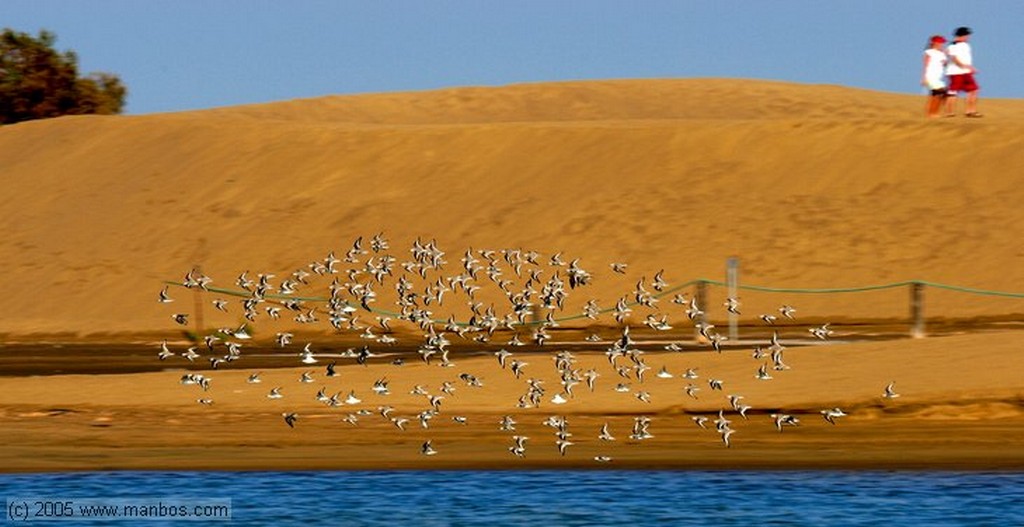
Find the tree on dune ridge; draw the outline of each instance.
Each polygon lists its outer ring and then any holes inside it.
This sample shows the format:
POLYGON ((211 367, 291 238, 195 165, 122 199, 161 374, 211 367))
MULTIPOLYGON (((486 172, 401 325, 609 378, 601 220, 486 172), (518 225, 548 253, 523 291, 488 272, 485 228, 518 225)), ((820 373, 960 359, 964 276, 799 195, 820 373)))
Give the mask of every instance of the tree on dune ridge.
POLYGON ((53 46, 56 41, 56 34, 42 29, 37 36, 5 28, 0 35, 0 124, 10 124, 24 121, 68 115, 93 114, 117 114, 122 111, 127 90, 118 76, 108 73, 92 73, 83 77, 78 77, 77 56, 73 51, 58 52, 53 46))

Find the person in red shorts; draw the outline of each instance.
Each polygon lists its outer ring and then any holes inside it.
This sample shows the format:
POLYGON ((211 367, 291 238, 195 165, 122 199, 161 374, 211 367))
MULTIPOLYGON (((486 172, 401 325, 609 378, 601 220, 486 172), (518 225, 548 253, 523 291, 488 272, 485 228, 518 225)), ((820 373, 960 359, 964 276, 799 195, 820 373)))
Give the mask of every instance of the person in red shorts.
POLYGON ((979 87, 975 80, 974 76, 977 71, 973 65, 971 48, 968 41, 972 31, 966 27, 958 27, 954 33, 954 41, 947 48, 948 61, 946 71, 949 82, 947 102, 947 116, 954 116, 955 114, 958 92, 966 93, 965 110, 965 117, 982 117, 977 110, 977 103, 979 87))

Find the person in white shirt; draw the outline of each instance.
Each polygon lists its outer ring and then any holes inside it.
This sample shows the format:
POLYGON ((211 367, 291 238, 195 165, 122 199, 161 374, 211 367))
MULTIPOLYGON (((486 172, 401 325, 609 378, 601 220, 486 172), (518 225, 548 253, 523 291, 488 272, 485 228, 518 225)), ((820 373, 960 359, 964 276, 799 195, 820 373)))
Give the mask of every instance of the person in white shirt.
POLYGON ((975 80, 974 76, 977 71, 973 64, 971 48, 968 41, 972 31, 966 27, 960 27, 955 30, 953 43, 948 46, 947 53, 949 58, 946 68, 946 72, 949 78, 949 84, 947 108, 947 116, 955 115, 957 99, 957 94, 961 92, 966 93, 965 110, 965 117, 981 117, 977 110, 977 103, 979 86, 975 80))
POLYGON ((921 83, 929 92, 926 108, 926 115, 930 118, 939 117, 942 103, 946 96, 948 89, 944 80, 947 55, 942 49, 947 40, 940 35, 935 35, 930 38, 929 45, 924 53, 921 83))

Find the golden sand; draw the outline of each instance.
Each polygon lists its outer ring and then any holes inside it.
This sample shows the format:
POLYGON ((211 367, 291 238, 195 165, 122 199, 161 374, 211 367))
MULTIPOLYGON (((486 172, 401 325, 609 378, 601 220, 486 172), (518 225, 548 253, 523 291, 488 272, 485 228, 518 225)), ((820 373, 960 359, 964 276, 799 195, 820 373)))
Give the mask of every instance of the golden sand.
POLYGON ((594 392, 578 385, 570 402, 556 406, 549 399, 559 390, 557 374, 549 353, 517 354, 529 364, 519 381, 491 356, 457 357, 451 369, 414 361, 400 367, 384 362, 359 367, 352 359, 340 359, 339 376, 327 379, 322 363, 301 368, 263 370, 260 385, 245 382, 252 370, 203 371, 213 380, 209 391, 178 383, 182 370, 150 373, 7 378, 0 396, 1 466, 10 471, 121 469, 222 469, 566 467, 926 468, 1021 469, 1024 465, 1024 359, 1016 332, 870 343, 836 344, 788 349, 785 354, 790 370, 773 372, 772 381, 754 379, 759 362, 745 352, 652 352, 643 356, 653 368, 642 383, 630 380, 630 394, 611 389, 620 380, 602 353, 578 353, 576 367, 600 372, 594 392), (415 416, 430 406, 425 397, 408 393, 417 385, 438 396, 443 381, 452 381, 456 391, 442 400, 441 411, 424 430, 415 416), (702 430, 691 419, 695 416, 715 417, 724 408, 735 432, 727 449, 714 429, 702 430), (539 408, 516 408, 527 377, 543 380, 548 391, 539 408), (541 424, 551 415, 566 416, 573 443, 564 457, 557 452, 554 430, 541 424), (323 388, 329 394, 354 392, 363 402, 332 409, 314 399, 314 393, 323 388), (637 441, 629 438, 635 417, 650 416, 652 439, 637 441), (746 421, 729 408, 728 394, 741 394, 752 408, 746 421), (769 413, 797 415, 802 424, 778 432, 769 413), (525 459, 507 452, 514 434, 529 436, 525 459), (391 416, 410 419, 405 432, 376 412, 383 405, 395 407, 391 416), (850 415, 830 426, 818 412, 838 406, 850 415), (390 395, 376 395, 369 388, 377 378, 388 378, 390 395), (511 415, 518 423, 515 432, 498 430, 502 416, 511 415), (476 376, 484 386, 469 387, 458 378, 464 372, 476 376), (429 438, 439 454, 422 457, 419 446, 429 438), (598 431, 607 422, 615 442, 598 441, 598 431), (372 411, 352 425, 342 418, 361 409, 372 411), (882 398, 884 387, 894 380, 899 399, 882 398), (684 387, 690 382, 701 388, 697 400, 685 396, 684 387), (706 383, 711 378, 724 380, 724 391, 712 391, 706 383), (281 417, 286 411, 299 414, 294 430, 281 417), (312 371, 315 382, 306 385, 297 381, 303 371, 312 371), (701 377, 691 382, 679 376, 692 367, 701 377), (639 389, 650 393, 651 403, 643 403, 634 396, 639 389), (281 387, 282 399, 265 397, 272 387, 281 387), (654 376, 663 366, 676 377, 665 379, 654 376), (595 463, 594 456, 611 456, 609 465, 595 463), (199 398, 213 399, 212 406, 197 404, 199 398), (466 425, 451 420, 454 415, 466 417, 466 425))
MULTIPOLYGON (((180 336, 169 314, 195 311, 193 293, 172 287, 173 304, 156 304, 158 290, 196 265, 224 288, 242 271, 286 276, 333 251, 343 253, 356 237, 384 232, 401 259, 414 239, 437 239, 453 269, 465 249, 520 248, 577 259, 594 275, 593 284, 573 294, 566 315, 594 297, 604 309, 662 268, 669 283, 723 276, 726 257, 740 257, 741 283, 780 287, 840 288, 919 279, 991 290, 1024 291, 1024 260, 1015 226, 1024 224, 1024 193, 1014 169, 1024 165, 1024 102, 986 99, 984 119, 925 120, 922 98, 839 87, 736 80, 697 79, 560 83, 321 98, 202 111, 137 116, 71 117, 0 127, 0 230, 1 341, 136 342, 156 359, 151 341, 180 336), (610 271, 613 261, 630 264, 624 276, 610 271)), ((580 386, 570 403, 525 410, 514 407, 525 386, 489 356, 459 355, 451 370, 418 363, 341 367, 341 377, 300 385, 300 369, 267 369, 261 385, 246 384, 247 370, 217 371, 209 393, 177 383, 182 372, 3 377, 0 393, 0 466, 9 471, 173 468, 591 467, 597 454, 613 457, 612 467, 912 467, 1021 468, 1024 464, 1024 370, 1019 332, 998 331, 932 338, 790 348, 785 359, 793 368, 760 382, 748 348, 724 353, 648 353, 650 404, 611 389, 617 379, 601 351, 578 353, 579 365, 602 371, 595 394, 580 386), (356 408, 392 404, 396 414, 413 415, 427 406, 408 389, 420 383, 435 393, 446 379, 458 386, 428 430, 413 421, 404 433, 375 413, 349 425, 340 418, 356 408), (727 407, 727 393, 740 393, 753 408, 747 422, 733 415, 732 448, 690 419, 727 407), (509 454, 510 433, 498 431, 498 419, 513 414, 530 440, 524 460, 509 454), (552 430, 539 423, 554 413, 567 416, 575 445, 559 457, 552 430), (331 392, 357 390, 363 405, 330 410, 312 398, 321 386, 331 392), (653 377, 662 365, 677 375, 687 367, 700 368, 700 400, 686 398, 683 380, 653 377), (628 431, 637 415, 649 415, 654 439, 631 442, 628 431), (767 414, 780 411, 797 415, 803 424, 778 433, 767 414), (841 405, 851 415, 830 426, 818 411, 841 405), (394 393, 385 398, 369 392, 372 381, 386 375, 394 393), (482 378, 485 388, 469 388, 456 379, 464 371, 482 378), (596 432, 607 421, 618 441, 602 445, 596 432), (712 392, 704 383, 711 374, 726 381, 725 393, 712 392), (902 397, 886 401, 880 393, 892 380, 902 397), (440 453, 427 459, 418 452, 427 438, 440 453), (298 412, 296 429, 285 426, 281 412, 298 412), (281 401, 264 397, 272 384, 284 387, 281 401)), ((800 324, 828 322, 905 324, 909 309, 906 288, 871 293, 806 295, 742 292, 746 330, 782 303, 797 305, 800 324)), ((932 325, 952 319, 965 332, 981 321, 1017 321, 1024 309, 1018 299, 926 289, 924 311, 932 325)), ((550 356, 528 355, 528 375, 547 380, 549 398, 558 388, 550 356)), ((217 313, 205 294, 204 328, 239 325, 240 312, 217 313)), ((712 321, 722 327, 724 290, 711 288, 706 306, 712 321)), ((285 320, 257 326, 260 338, 302 326, 285 320)), ((858 336, 858 326, 839 326, 840 340, 858 336)), ((306 339, 341 345, 325 330, 306 339)))

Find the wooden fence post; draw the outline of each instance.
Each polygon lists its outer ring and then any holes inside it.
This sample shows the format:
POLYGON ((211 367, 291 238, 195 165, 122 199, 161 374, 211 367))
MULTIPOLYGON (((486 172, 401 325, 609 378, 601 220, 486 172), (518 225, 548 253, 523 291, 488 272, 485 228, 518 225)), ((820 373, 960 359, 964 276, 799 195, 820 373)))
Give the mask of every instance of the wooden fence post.
MULTIPOLYGON (((203 328, 203 291, 202 287, 193 287, 194 293, 194 305, 195 313, 194 320, 196 335, 197 339, 202 337, 204 329, 203 328)), ((203 276, 201 266, 197 264, 193 267, 195 271, 199 276, 203 276)))
MULTIPOLYGON (((728 297, 734 299, 738 299, 739 258, 735 257, 731 257, 727 259, 726 281, 727 283, 728 297)), ((729 311, 728 315, 729 333, 728 337, 730 341, 734 342, 738 341, 738 317, 736 313, 729 311)))
POLYGON ((911 297, 910 301, 911 311, 911 336, 914 338, 922 338, 926 336, 926 330, 923 310, 924 306, 923 291, 924 293, 924 284, 920 282, 911 282, 911 297))

